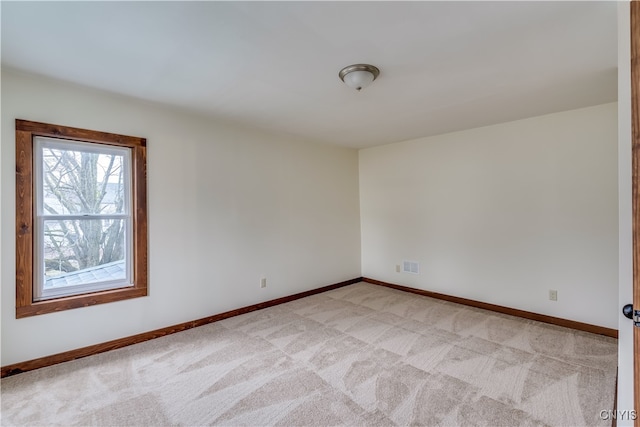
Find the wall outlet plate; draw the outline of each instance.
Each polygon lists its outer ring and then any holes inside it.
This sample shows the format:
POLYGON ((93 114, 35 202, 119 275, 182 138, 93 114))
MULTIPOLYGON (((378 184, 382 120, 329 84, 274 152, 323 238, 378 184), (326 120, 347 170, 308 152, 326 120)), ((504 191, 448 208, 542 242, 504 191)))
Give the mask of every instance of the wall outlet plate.
POLYGON ((262 288, 266 288, 267 284, 267 279, 265 278, 261 278, 260 283, 260 287, 262 288))
POLYGON ((549 290, 549 300, 553 301, 557 301, 557 290, 549 290))

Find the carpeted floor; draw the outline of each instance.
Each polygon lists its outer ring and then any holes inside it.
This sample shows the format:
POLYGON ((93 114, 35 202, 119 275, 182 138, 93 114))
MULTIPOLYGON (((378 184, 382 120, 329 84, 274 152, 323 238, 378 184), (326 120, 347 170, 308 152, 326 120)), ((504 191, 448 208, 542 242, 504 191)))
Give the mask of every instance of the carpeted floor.
POLYGON ((1 425, 252 425, 358 425, 459 425, 514 426, 543 425, 560 426, 611 425, 598 417, 601 409, 612 409, 617 359, 617 340, 432 299, 364 283, 360 283, 122 349, 2 379, 1 384, 1 425))

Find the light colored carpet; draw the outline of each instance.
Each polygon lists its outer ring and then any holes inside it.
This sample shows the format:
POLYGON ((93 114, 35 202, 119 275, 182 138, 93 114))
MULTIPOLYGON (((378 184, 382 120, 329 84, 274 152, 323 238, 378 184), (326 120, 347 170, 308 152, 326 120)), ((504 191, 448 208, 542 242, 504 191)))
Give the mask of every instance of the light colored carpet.
POLYGON ((548 425, 555 426, 611 425, 598 417, 601 409, 612 409, 617 358, 617 340, 450 303, 364 283, 360 283, 103 354, 5 378, 1 382, 1 425, 306 425, 463 425, 510 426, 548 425))

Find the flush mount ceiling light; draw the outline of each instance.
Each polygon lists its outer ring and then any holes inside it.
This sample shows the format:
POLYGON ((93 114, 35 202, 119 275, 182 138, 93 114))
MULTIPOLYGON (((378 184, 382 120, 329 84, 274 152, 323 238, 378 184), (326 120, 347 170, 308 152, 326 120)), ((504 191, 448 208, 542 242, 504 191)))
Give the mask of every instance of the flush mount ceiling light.
POLYGON ((376 79, 380 72, 378 68, 372 65, 366 64, 355 64, 343 68, 339 73, 339 77, 346 85, 359 91, 366 87, 376 79))

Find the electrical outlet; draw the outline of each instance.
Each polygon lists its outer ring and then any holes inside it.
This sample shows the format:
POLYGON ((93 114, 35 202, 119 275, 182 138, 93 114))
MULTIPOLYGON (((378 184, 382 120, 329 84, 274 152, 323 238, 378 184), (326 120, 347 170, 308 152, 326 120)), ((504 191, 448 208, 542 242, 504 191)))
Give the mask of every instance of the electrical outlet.
POLYGON ((260 287, 262 288, 266 288, 267 284, 267 279, 265 278, 261 278, 260 283, 260 287))
POLYGON ((401 269, 401 266, 400 265, 396 265, 395 268, 396 273, 400 273, 401 269))
POLYGON ((553 301, 557 301, 557 290, 549 290, 549 300, 553 301))

